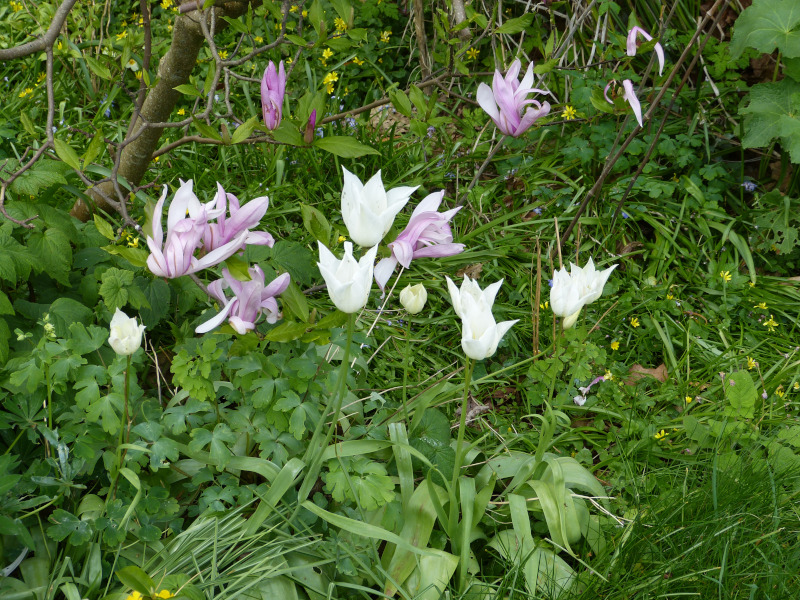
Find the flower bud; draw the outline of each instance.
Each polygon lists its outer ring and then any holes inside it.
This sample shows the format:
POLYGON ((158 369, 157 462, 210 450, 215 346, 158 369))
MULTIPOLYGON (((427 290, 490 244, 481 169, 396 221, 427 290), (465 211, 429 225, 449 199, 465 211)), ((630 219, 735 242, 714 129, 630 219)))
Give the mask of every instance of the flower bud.
POLYGON ((117 308, 110 324, 110 329, 109 344, 118 355, 125 356, 131 355, 140 347, 142 335, 145 325, 138 325, 135 318, 130 318, 123 312, 117 308))
POLYGON ((399 299, 401 304, 409 314, 413 315, 419 313, 423 308, 427 300, 427 293, 425 287, 421 284, 417 284, 415 285, 409 285, 400 292, 399 299))
POLYGON ((316 110, 314 109, 311 113, 308 120, 304 133, 304 142, 307 144, 311 144, 314 139, 314 132, 316 125, 316 110))

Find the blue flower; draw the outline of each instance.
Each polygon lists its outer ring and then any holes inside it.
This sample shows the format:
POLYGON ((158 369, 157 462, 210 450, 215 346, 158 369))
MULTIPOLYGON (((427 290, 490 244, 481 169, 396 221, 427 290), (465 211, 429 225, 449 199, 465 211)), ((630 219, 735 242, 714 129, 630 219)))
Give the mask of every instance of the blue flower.
POLYGON ((756 190, 758 185, 756 182, 750 181, 744 181, 741 185, 745 190, 746 191, 751 193, 755 191, 756 190))

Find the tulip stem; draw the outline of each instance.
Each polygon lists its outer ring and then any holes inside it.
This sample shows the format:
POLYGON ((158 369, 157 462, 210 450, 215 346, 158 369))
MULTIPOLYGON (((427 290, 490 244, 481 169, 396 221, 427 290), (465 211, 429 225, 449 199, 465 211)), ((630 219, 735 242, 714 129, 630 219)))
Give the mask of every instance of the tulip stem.
POLYGON ((460 200, 456 203, 456 206, 461 206, 465 203, 470 192, 477 183, 480 177, 507 137, 507 135, 503 135, 489 152, 486 158, 477 171, 469 185, 462 195, 460 200))
POLYGON ((303 462, 309 466, 298 493, 297 505, 292 520, 296 516, 317 480, 322 464, 322 457, 332 438, 339 420, 346 384, 349 367, 350 350, 352 343, 356 315, 353 313, 348 315, 346 339, 336 389, 327 404, 321 415, 303 458, 303 462), (327 414, 331 415, 332 421, 323 440, 322 433, 327 414))
POLYGON ((402 399, 404 418, 406 423, 406 427, 409 427, 410 423, 407 406, 407 381, 411 351, 410 346, 411 326, 410 313, 407 318, 405 333, 405 354, 403 362, 403 380, 402 399))
POLYGON ((453 474, 452 481, 452 490, 454 490, 459 478, 461 467, 464 459, 464 455, 462 447, 465 435, 466 421, 469 399, 469 389, 475 361, 467 356, 465 368, 465 380, 458 433, 453 474))

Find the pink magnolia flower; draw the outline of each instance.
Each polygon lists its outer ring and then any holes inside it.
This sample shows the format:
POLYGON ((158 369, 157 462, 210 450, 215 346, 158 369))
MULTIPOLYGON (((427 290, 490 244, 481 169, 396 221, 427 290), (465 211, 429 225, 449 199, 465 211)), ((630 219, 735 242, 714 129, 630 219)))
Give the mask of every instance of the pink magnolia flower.
POLYGON ((521 82, 517 79, 522 63, 516 59, 509 68, 504 79, 499 70, 495 71, 491 90, 484 82, 480 84, 477 91, 477 101, 483 109, 492 119, 502 133, 516 137, 520 136, 540 118, 547 115, 551 109, 549 103, 525 98, 532 93, 540 93, 544 94, 550 92, 530 87, 533 83, 533 63, 529 64, 528 68, 521 82), (535 108, 526 108, 527 104, 532 104, 535 108))
POLYGON ((161 197, 155 207, 153 216, 152 237, 147 235, 147 243, 151 253, 147 260, 147 265, 151 272, 159 277, 172 278, 193 273, 213 266, 227 259, 239 250, 245 242, 248 232, 244 231, 226 243, 207 253, 201 259, 195 258, 194 253, 201 245, 209 220, 220 215, 222 211, 211 207, 211 203, 203 206, 192 191, 193 181, 181 182, 180 187, 174 196, 168 212, 166 242, 164 238, 161 224, 163 206, 168 190, 166 184, 161 197))
POLYGON ((275 240, 270 233, 258 231, 252 233, 248 230, 258 225, 266 212, 269 204, 269 198, 265 196, 249 201, 246 205, 241 206, 237 197, 232 194, 225 192, 221 184, 217 183, 218 189, 215 199, 215 212, 219 213, 216 223, 209 223, 204 230, 203 240, 205 251, 210 252, 225 245, 245 232, 246 234, 242 247, 247 244, 274 246, 275 240), (225 216, 229 208, 230 218, 225 216))
POLYGON ((449 222, 462 207, 458 207, 441 213, 437 212, 444 195, 444 189, 429 195, 419 203, 413 212, 407 226, 389 246, 392 252, 390 257, 382 259, 375 267, 374 276, 382 290, 399 262, 405 268, 409 268, 411 261, 418 258, 451 256, 463 252, 464 244, 454 243, 449 222))
POLYGON ((284 99, 286 82, 286 76, 283 61, 280 62, 278 70, 273 62, 270 61, 261 81, 261 100, 263 116, 266 127, 270 130, 274 130, 279 126, 282 116, 282 108, 284 99))
POLYGON ((289 274, 285 273, 275 278, 270 284, 265 286, 265 277, 263 271, 257 265, 249 269, 250 281, 244 282, 235 279, 227 269, 223 269, 223 278, 212 282, 208 287, 209 294, 223 306, 222 310, 215 316, 196 328, 197 333, 205 333, 219 326, 227 317, 230 324, 240 335, 255 328, 255 324, 261 314, 265 314, 268 323, 274 323, 282 316, 275 298, 286 290, 290 282, 289 274), (229 287, 234 293, 233 298, 228 299, 224 291, 229 287))
MULTIPOLYGON (((637 36, 640 35, 647 41, 651 41, 653 37, 640 27, 634 26, 628 33, 626 46, 627 55, 632 57, 636 55, 637 51, 637 36)), ((654 49, 657 55, 659 66, 659 75, 662 75, 665 62, 665 57, 663 48, 660 43, 656 43, 654 49)))

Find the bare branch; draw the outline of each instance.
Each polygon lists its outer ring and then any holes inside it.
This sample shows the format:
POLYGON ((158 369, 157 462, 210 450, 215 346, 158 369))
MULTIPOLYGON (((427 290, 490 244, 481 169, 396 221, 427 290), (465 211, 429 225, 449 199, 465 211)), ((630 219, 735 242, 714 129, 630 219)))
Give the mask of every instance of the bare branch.
POLYGON ((56 12, 50 25, 44 36, 30 42, 14 47, 6 49, 0 49, 0 60, 9 60, 21 58, 52 47, 67 17, 77 0, 65 0, 56 12))

